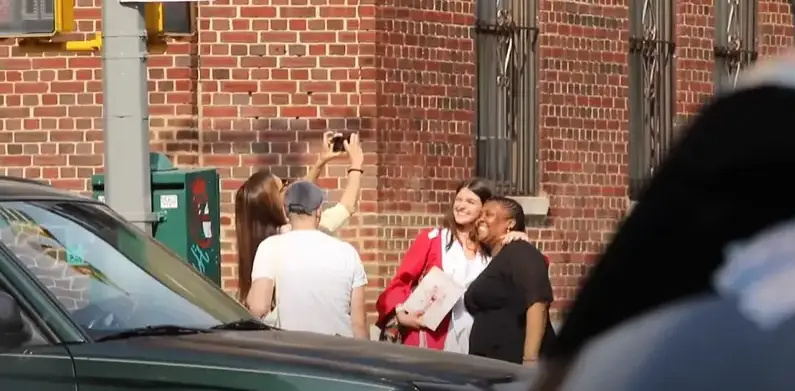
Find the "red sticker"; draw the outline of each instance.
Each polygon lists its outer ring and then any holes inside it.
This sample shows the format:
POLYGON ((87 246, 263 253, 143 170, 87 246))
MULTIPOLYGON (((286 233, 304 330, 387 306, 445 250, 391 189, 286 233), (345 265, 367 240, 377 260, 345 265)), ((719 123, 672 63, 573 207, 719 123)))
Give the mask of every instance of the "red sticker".
POLYGON ((209 249, 212 243, 213 228, 210 213, 210 208, 209 197, 207 191, 208 184, 204 179, 199 177, 194 180, 190 185, 192 195, 188 219, 189 217, 190 232, 196 243, 203 249, 209 249))

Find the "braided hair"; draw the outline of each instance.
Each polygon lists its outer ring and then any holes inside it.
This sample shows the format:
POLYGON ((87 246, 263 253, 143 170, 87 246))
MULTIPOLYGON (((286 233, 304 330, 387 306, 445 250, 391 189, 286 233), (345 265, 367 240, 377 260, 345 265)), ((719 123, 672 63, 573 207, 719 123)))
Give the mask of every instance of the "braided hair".
POLYGON ((514 222, 514 225, 510 231, 522 232, 526 232, 525 218, 525 214, 521 205, 513 199, 502 196, 495 196, 488 200, 491 202, 496 202, 500 204, 500 206, 506 210, 511 218, 514 222))

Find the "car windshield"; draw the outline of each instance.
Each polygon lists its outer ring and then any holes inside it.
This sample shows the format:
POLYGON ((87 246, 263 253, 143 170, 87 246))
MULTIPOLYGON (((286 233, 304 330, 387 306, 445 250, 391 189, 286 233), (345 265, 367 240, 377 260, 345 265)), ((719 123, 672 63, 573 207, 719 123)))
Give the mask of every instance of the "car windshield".
POLYGON ((176 255, 140 230, 125 222, 104 205, 87 202, 72 201, 60 202, 0 202, 0 240, 5 246, 91 336, 96 338, 134 328, 161 325, 175 325, 187 327, 204 328, 250 318, 248 311, 221 290, 212 284, 176 255))

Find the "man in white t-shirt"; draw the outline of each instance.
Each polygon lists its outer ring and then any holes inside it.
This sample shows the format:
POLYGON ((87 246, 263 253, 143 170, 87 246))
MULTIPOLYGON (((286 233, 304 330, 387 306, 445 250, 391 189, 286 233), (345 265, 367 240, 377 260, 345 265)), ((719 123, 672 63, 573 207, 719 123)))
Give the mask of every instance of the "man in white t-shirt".
POLYGON ((270 310, 275 287, 280 327, 286 330, 315 332, 325 334, 370 339, 366 324, 364 292, 367 278, 358 253, 352 245, 318 230, 318 226, 324 197, 323 191, 311 182, 300 181, 288 186, 284 198, 284 205, 292 228, 290 232, 269 237, 259 245, 254 258, 252 274, 252 286, 247 298, 247 304, 252 314, 259 317, 267 315, 270 310))

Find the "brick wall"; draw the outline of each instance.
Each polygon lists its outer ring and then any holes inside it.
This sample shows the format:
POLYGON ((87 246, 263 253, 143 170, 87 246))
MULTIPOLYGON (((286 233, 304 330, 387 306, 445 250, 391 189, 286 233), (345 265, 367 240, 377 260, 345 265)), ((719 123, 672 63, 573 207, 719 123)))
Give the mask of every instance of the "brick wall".
MULTIPOLYGON (((435 224, 439 214, 450 201, 454 182, 473 174, 474 59, 472 33, 474 0, 256 0, 215 0, 198 6, 198 34, 189 40, 171 43, 165 55, 152 55, 149 62, 152 148, 166 152, 181 166, 217 166, 222 177, 224 286, 235 290, 231 199, 234 191, 253 170, 266 165, 282 176, 300 177, 314 158, 311 143, 325 130, 360 130, 367 154, 361 210, 343 234, 360 248, 372 279, 371 299, 390 274, 417 229, 435 224)), ((628 0, 568 1, 539 0, 540 51, 540 151, 541 187, 551 198, 550 216, 531 233, 554 262, 552 273, 561 304, 572 297, 583 274, 627 209, 627 104, 628 0)), ((51 180, 55 186, 87 192, 87 178, 102 169, 101 66, 99 54, 23 53, 9 41, 0 43, 0 173, 51 180)), ((682 120, 711 94, 713 8, 710 0, 681 0, 677 2, 677 111, 682 120)), ((760 53, 770 55, 791 42, 789 9, 779 0, 760 0, 760 53)), ((99 30, 100 0, 77 0, 78 28, 83 34, 99 30)), ((321 183, 331 189, 344 187, 344 165, 331 165, 321 183)))

